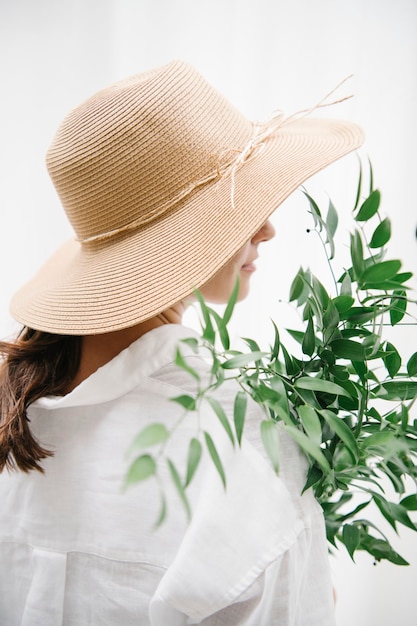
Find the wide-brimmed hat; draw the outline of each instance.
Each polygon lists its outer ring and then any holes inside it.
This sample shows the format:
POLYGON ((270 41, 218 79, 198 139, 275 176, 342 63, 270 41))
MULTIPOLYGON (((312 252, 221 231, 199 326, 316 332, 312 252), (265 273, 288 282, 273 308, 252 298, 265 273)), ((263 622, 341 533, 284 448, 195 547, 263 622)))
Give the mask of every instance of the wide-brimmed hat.
POLYGON ((96 334, 132 326, 153 316, 186 297, 209 280, 249 240, 287 196, 309 177, 340 157, 360 146, 364 137, 361 128, 349 122, 320 119, 275 117, 268 124, 258 125, 249 121, 211 86, 192 66, 180 61, 175 62, 117 83, 97 93, 70 113, 63 121, 47 153, 47 167, 76 236, 62 246, 12 299, 11 312, 17 321, 32 328, 60 334, 96 334))

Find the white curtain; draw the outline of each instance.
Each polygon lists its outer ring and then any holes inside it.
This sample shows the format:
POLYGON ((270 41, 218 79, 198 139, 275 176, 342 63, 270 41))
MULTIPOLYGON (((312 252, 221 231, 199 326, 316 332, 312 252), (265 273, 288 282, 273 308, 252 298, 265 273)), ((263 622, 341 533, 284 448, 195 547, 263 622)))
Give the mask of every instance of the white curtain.
MULTIPOLYGON (((404 260, 404 268, 416 271, 416 234, 417 216, 415 194, 417 127, 415 110, 417 91, 417 2, 409 0, 180 0, 0 0, 0 280, 0 335, 5 338, 16 330, 7 310, 10 296, 56 246, 72 235, 44 166, 44 154, 57 126, 66 113, 94 91, 114 81, 179 57, 192 63, 250 118, 265 119, 277 108, 289 113, 311 106, 349 74, 355 74, 333 97, 354 93, 354 98, 324 111, 326 115, 351 119, 364 127, 368 138, 361 154, 372 159, 376 183, 382 192, 383 210, 393 220, 392 254, 404 260)), ((354 565, 342 551, 331 558, 338 598, 338 626, 388 626, 415 623, 414 595, 417 570, 417 538, 411 531, 393 539, 395 547, 413 563, 408 569, 382 563, 375 567, 368 556, 359 554, 354 565)), ((274 216, 277 238, 266 246, 254 278, 252 298, 241 305, 234 326, 236 335, 257 336, 264 342, 270 337, 269 317, 285 326, 292 313, 284 303, 291 278, 301 263, 323 271, 319 245, 305 230, 310 224, 302 194, 294 194, 274 216)), ((307 187, 324 202, 329 193, 341 214, 342 230, 348 231, 358 166, 357 156, 349 156, 314 178, 307 187)), ((417 349, 415 329, 402 337, 402 350, 412 352, 417 349)))

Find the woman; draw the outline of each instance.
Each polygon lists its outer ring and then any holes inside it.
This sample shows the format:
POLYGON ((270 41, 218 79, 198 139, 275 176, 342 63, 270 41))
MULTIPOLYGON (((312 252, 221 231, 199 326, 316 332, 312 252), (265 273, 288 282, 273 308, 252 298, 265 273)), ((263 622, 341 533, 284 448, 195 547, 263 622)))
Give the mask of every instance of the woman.
MULTIPOLYGON (((173 364, 178 343, 194 334, 181 325, 181 316, 197 287, 210 302, 226 302, 239 276, 241 300, 247 295, 259 244, 274 236, 269 217, 278 205, 310 175, 362 144, 362 132, 348 122, 277 117, 268 125, 252 125, 190 66, 177 61, 104 89, 67 115, 47 154, 47 166, 75 234, 13 298, 11 311, 24 328, 14 344, 2 343, 0 473, 0 623, 15 626, 139 624, 271 625, 324 626, 334 623, 323 518, 310 490, 302 495, 307 463, 295 444, 280 432, 280 474, 276 476, 266 460, 259 437, 260 408, 250 404, 243 446, 235 451, 209 407, 203 407, 200 416, 178 421, 183 411, 171 398, 195 391, 195 380, 173 364), (165 452, 173 464, 183 470, 190 438, 207 431, 215 442, 227 472, 226 492, 206 454, 188 491, 193 515, 188 525, 165 464, 160 471, 168 508, 167 521, 156 531, 152 529, 158 510, 158 483, 147 481, 125 493, 121 489, 127 466, 126 451, 137 433, 153 421, 177 426, 165 452)), ((180 348, 201 379, 208 375, 204 359, 183 342, 180 348)), ((216 397, 231 416, 236 389, 224 384, 216 397)))

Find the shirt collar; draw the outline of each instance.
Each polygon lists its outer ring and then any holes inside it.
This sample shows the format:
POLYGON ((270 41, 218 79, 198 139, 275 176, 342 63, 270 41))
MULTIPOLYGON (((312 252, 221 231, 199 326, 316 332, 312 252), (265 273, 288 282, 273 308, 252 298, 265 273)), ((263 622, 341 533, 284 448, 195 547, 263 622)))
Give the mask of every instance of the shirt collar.
POLYGON ((92 374, 73 390, 65 396, 46 396, 35 401, 31 406, 48 410, 70 407, 91 405, 109 401, 122 396, 130 391, 145 377, 156 371, 163 366, 174 360, 176 347, 182 339, 199 336, 194 330, 178 324, 168 324, 149 331, 92 374))

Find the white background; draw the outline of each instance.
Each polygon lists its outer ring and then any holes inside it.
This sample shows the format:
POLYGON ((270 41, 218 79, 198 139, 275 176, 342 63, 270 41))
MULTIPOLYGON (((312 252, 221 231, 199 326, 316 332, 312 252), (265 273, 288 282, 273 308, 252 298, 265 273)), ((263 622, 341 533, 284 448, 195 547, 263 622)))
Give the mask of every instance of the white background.
MULTIPOLYGON (((368 138, 360 155, 372 159, 376 183, 383 195, 383 212, 392 218, 394 232, 390 254, 403 259, 405 269, 416 270, 416 205, 414 187, 416 177, 417 1, 409 0, 0 0, 0 285, 0 336, 7 337, 17 329, 7 311, 11 294, 71 232, 44 167, 44 155, 58 123, 69 110, 98 89, 114 81, 180 57, 192 63, 250 118, 265 119, 277 107, 289 113, 312 105, 350 73, 355 75, 338 93, 355 93, 354 99, 326 110, 325 115, 350 119, 363 125, 368 138)), ((304 200, 298 191, 279 210, 273 218, 277 233, 275 241, 265 245, 253 283, 251 299, 240 305, 233 326, 235 336, 255 336, 262 343, 269 339, 271 315, 282 328, 299 320, 286 302, 290 282, 299 265, 310 265, 325 283, 328 278, 317 238, 305 230, 311 225, 304 200)), ((338 595, 337 612, 339 626, 384 626, 417 624, 414 598, 417 575, 417 537, 411 531, 394 540, 396 548, 412 562, 408 569, 380 563, 376 568, 369 556, 359 555, 355 566, 342 551, 331 560, 338 595)), ((347 242, 358 164, 355 154, 334 165, 308 183, 307 188, 324 203, 329 193, 341 215, 340 239, 347 242)), ((408 355, 417 349, 416 329, 407 329, 397 341, 408 355)), ((196 323, 191 312, 188 323, 196 323)))

